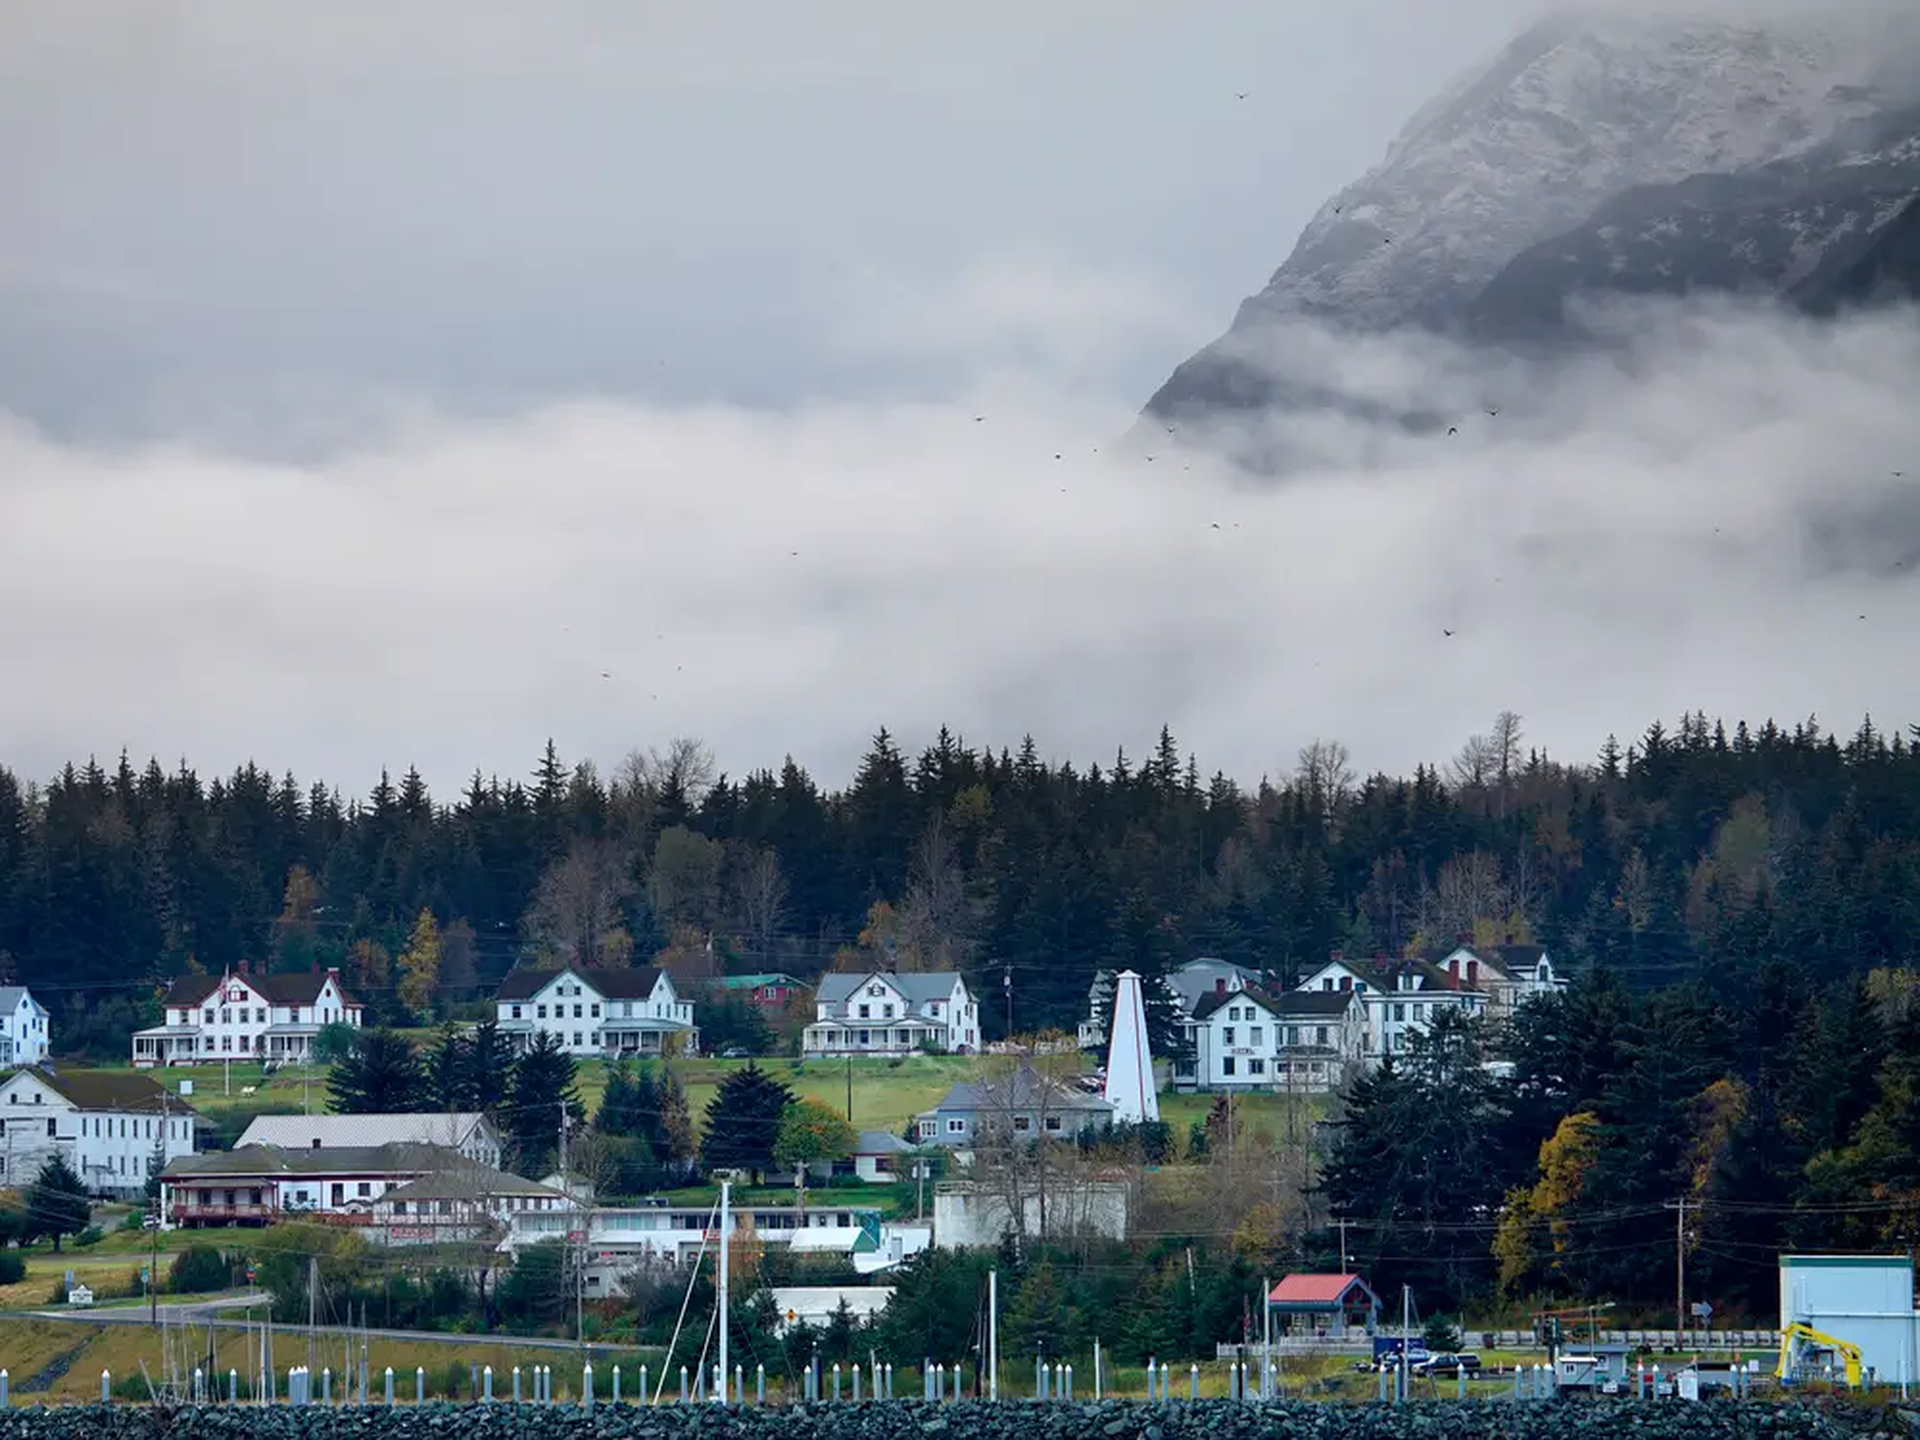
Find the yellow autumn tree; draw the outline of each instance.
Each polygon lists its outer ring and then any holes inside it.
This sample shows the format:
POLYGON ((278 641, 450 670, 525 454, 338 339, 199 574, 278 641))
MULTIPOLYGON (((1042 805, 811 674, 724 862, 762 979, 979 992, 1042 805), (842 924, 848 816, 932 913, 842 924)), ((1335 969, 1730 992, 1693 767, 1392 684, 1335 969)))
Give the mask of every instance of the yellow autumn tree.
POLYGON ((423 908, 417 916, 406 947, 398 958, 398 997, 403 1007, 416 1014, 424 1014, 430 1007, 439 983, 441 956, 441 939, 438 924, 430 909, 423 908))
POLYGON ((1510 1295, 1518 1294, 1530 1284, 1561 1279, 1561 1260, 1572 1242, 1572 1217, 1599 1155, 1601 1121, 1593 1112, 1580 1112, 1563 1117, 1553 1134, 1540 1147, 1538 1162, 1540 1177, 1531 1188, 1510 1192, 1493 1244, 1503 1290, 1510 1295))

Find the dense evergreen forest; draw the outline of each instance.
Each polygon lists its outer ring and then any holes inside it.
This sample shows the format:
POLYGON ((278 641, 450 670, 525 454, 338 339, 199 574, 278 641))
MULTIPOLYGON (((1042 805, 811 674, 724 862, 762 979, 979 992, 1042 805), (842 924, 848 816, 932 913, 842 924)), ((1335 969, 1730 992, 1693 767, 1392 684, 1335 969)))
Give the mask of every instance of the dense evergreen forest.
MULTIPOLYGON (((1863 727, 1844 741, 1814 725, 1727 728, 1696 715, 1572 766, 1523 749, 1518 717, 1506 714, 1446 763, 1405 777, 1357 777, 1337 742, 1306 747, 1296 772, 1250 790, 1199 768, 1164 731, 1146 756, 1081 767, 1042 762, 1032 741, 995 754, 945 734, 911 757, 883 729, 844 789, 826 790, 794 762, 732 779, 692 740, 630 758, 610 780, 547 749, 527 779, 474 777, 461 795, 435 799, 415 770, 355 798, 253 765, 207 780, 187 766, 76 763, 42 784, 0 768, 0 968, 47 1000, 70 1050, 152 1015, 152 985, 189 967, 337 965, 383 1019, 475 999, 521 956, 572 952, 618 963, 660 956, 690 976, 707 967, 816 974, 849 949, 917 968, 960 965, 993 1000, 1010 970, 1016 1029, 1073 1024, 1096 968, 1125 961, 1146 974, 1205 953, 1289 978, 1336 948, 1369 955, 1471 935, 1542 942, 1568 967, 1602 966, 1636 989, 1702 976, 1721 984, 1766 957, 1824 979, 1908 962, 1920 929, 1920 740, 1863 727), (439 963, 425 992, 396 969, 425 910, 436 919, 439 963)), ((1006 1022, 998 1003, 984 1007, 990 1034, 1006 1022)))
MULTIPOLYGON (((1255 1168, 1216 1221, 1176 1215, 1161 1230, 1209 1234, 1248 1264, 1331 1263, 1343 1219, 1352 1256, 1383 1289, 1414 1282, 1428 1306, 1605 1294, 1664 1314, 1678 1232, 1701 1296, 1763 1313, 1780 1244, 1912 1245, 1920 1232, 1920 1004, 1914 1003, 1920 919, 1920 734, 1717 724, 1698 714, 1574 765, 1526 748, 1518 717, 1505 713, 1447 761, 1406 778, 1356 776, 1340 744, 1315 741, 1292 772, 1249 790, 1201 769, 1165 732, 1146 756, 1084 766, 1043 763, 1033 742, 995 753, 946 734, 912 757, 882 730, 844 790, 825 790, 795 763, 733 779, 693 740, 631 757, 608 779, 547 749, 526 780, 477 776, 457 798, 435 801, 417 772, 382 778, 364 799, 251 766, 209 781, 185 767, 75 764, 42 785, 0 770, 0 978, 29 983, 55 1013, 60 1051, 121 1058, 130 1028, 154 1019, 158 984, 186 967, 337 965, 382 1021, 419 1021, 461 1013, 516 960, 574 954, 613 964, 658 958, 690 981, 719 969, 814 974, 835 963, 964 968, 982 993, 989 1036, 1006 1025, 1001 976, 1010 975, 1015 1030, 1072 1025, 1097 968, 1125 963, 1150 974, 1197 954, 1230 957, 1286 982, 1332 950, 1389 954, 1461 937, 1543 943, 1577 980, 1569 995, 1530 1007, 1507 1037, 1441 1029, 1402 1062, 1361 1080, 1322 1135, 1295 1214, 1259 1216, 1261 1136, 1186 1148, 1199 1163, 1255 1168), (1515 1068, 1498 1081, 1480 1064, 1492 1043, 1515 1068)), ((1168 1253, 1169 1295, 1185 1259, 1168 1253)))

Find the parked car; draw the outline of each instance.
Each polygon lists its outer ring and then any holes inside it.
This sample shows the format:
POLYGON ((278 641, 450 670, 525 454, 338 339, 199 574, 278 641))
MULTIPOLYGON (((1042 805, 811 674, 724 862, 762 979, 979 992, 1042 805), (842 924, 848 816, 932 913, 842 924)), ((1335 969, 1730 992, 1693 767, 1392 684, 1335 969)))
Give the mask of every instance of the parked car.
POLYGON ((1421 1373, 1453 1376, 1463 1372, 1471 1376, 1479 1373, 1481 1366, 1479 1355, 1470 1353, 1437 1353, 1415 1360, 1413 1368, 1421 1373))

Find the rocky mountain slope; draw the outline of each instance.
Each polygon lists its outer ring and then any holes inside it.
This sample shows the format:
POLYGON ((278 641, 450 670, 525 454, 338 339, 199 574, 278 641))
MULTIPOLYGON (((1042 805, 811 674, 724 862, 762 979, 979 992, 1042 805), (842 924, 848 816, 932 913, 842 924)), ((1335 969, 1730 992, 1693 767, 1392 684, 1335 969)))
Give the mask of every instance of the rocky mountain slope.
MULTIPOLYGON (((1165 421, 1320 400, 1266 361, 1301 318, 1373 333, 1408 325, 1493 340, 1564 338, 1568 301, 1586 289, 1678 293, 1692 288, 1763 289, 1815 306, 1838 297, 1844 265, 1877 265, 1872 246, 1920 192, 1920 110, 1884 73, 1884 60, 1847 35, 1701 21, 1558 18, 1531 27, 1485 67, 1460 79, 1413 117, 1380 165, 1324 205, 1265 288, 1243 304, 1227 334, 1180 366, 1147 406, 1148 416, 1165 421)), ((1880 287, 1898 283, 1899 266, 1872 270, 1880 287)))

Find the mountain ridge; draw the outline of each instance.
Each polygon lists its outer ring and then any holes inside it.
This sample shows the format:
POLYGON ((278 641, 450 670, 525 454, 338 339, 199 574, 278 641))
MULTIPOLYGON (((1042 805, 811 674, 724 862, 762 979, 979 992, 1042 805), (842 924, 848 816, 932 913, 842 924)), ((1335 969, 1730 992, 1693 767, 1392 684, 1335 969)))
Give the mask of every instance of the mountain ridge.
MULTIPOLYGON (((1905 112, 1883 83, 1886 60, 1839 31, 1805 27, 1768 28, 1693 17, 1634 20, 1560 14, 1520 31, 1487 62, 1459 75, 1412 115, 1378 164, 1322 205, 1264 288, 1241 303, 1227 332, 1182 363, 1147 403, 1142 418, 1180 424, 1220 413, 1339 404, 1260 363, 1261 351, 1288 344, 1286 326, 1303 320, 1371 334, 1409 327, 1475 342, 1577 338, 1563 323, 1571 298, 1586 289, 1654 293, 1761 288, 1808 309, 1827 303, 1822 287, 1830 249, 1860 250, 1920 191, 1920 111, 1905 112), (1628 256, 1597 232, 1635 205, 1676 204, 1694 218, 1666 255, 1654 234, 1628 256), (1831 209, 1824 234, 1811 218, 1785 223, 1796 200, 1831 209), (1661 271, 1684 249, 1692 253, 1677 279, 1661 271), (1720 190, 1733 217, 1715 218, 1720 190), (1744 261, 1752 246, 1772 257, 1744 261)), ((1906 272, 1896 263, 1862 293, 1882 294, 1906 272)))

